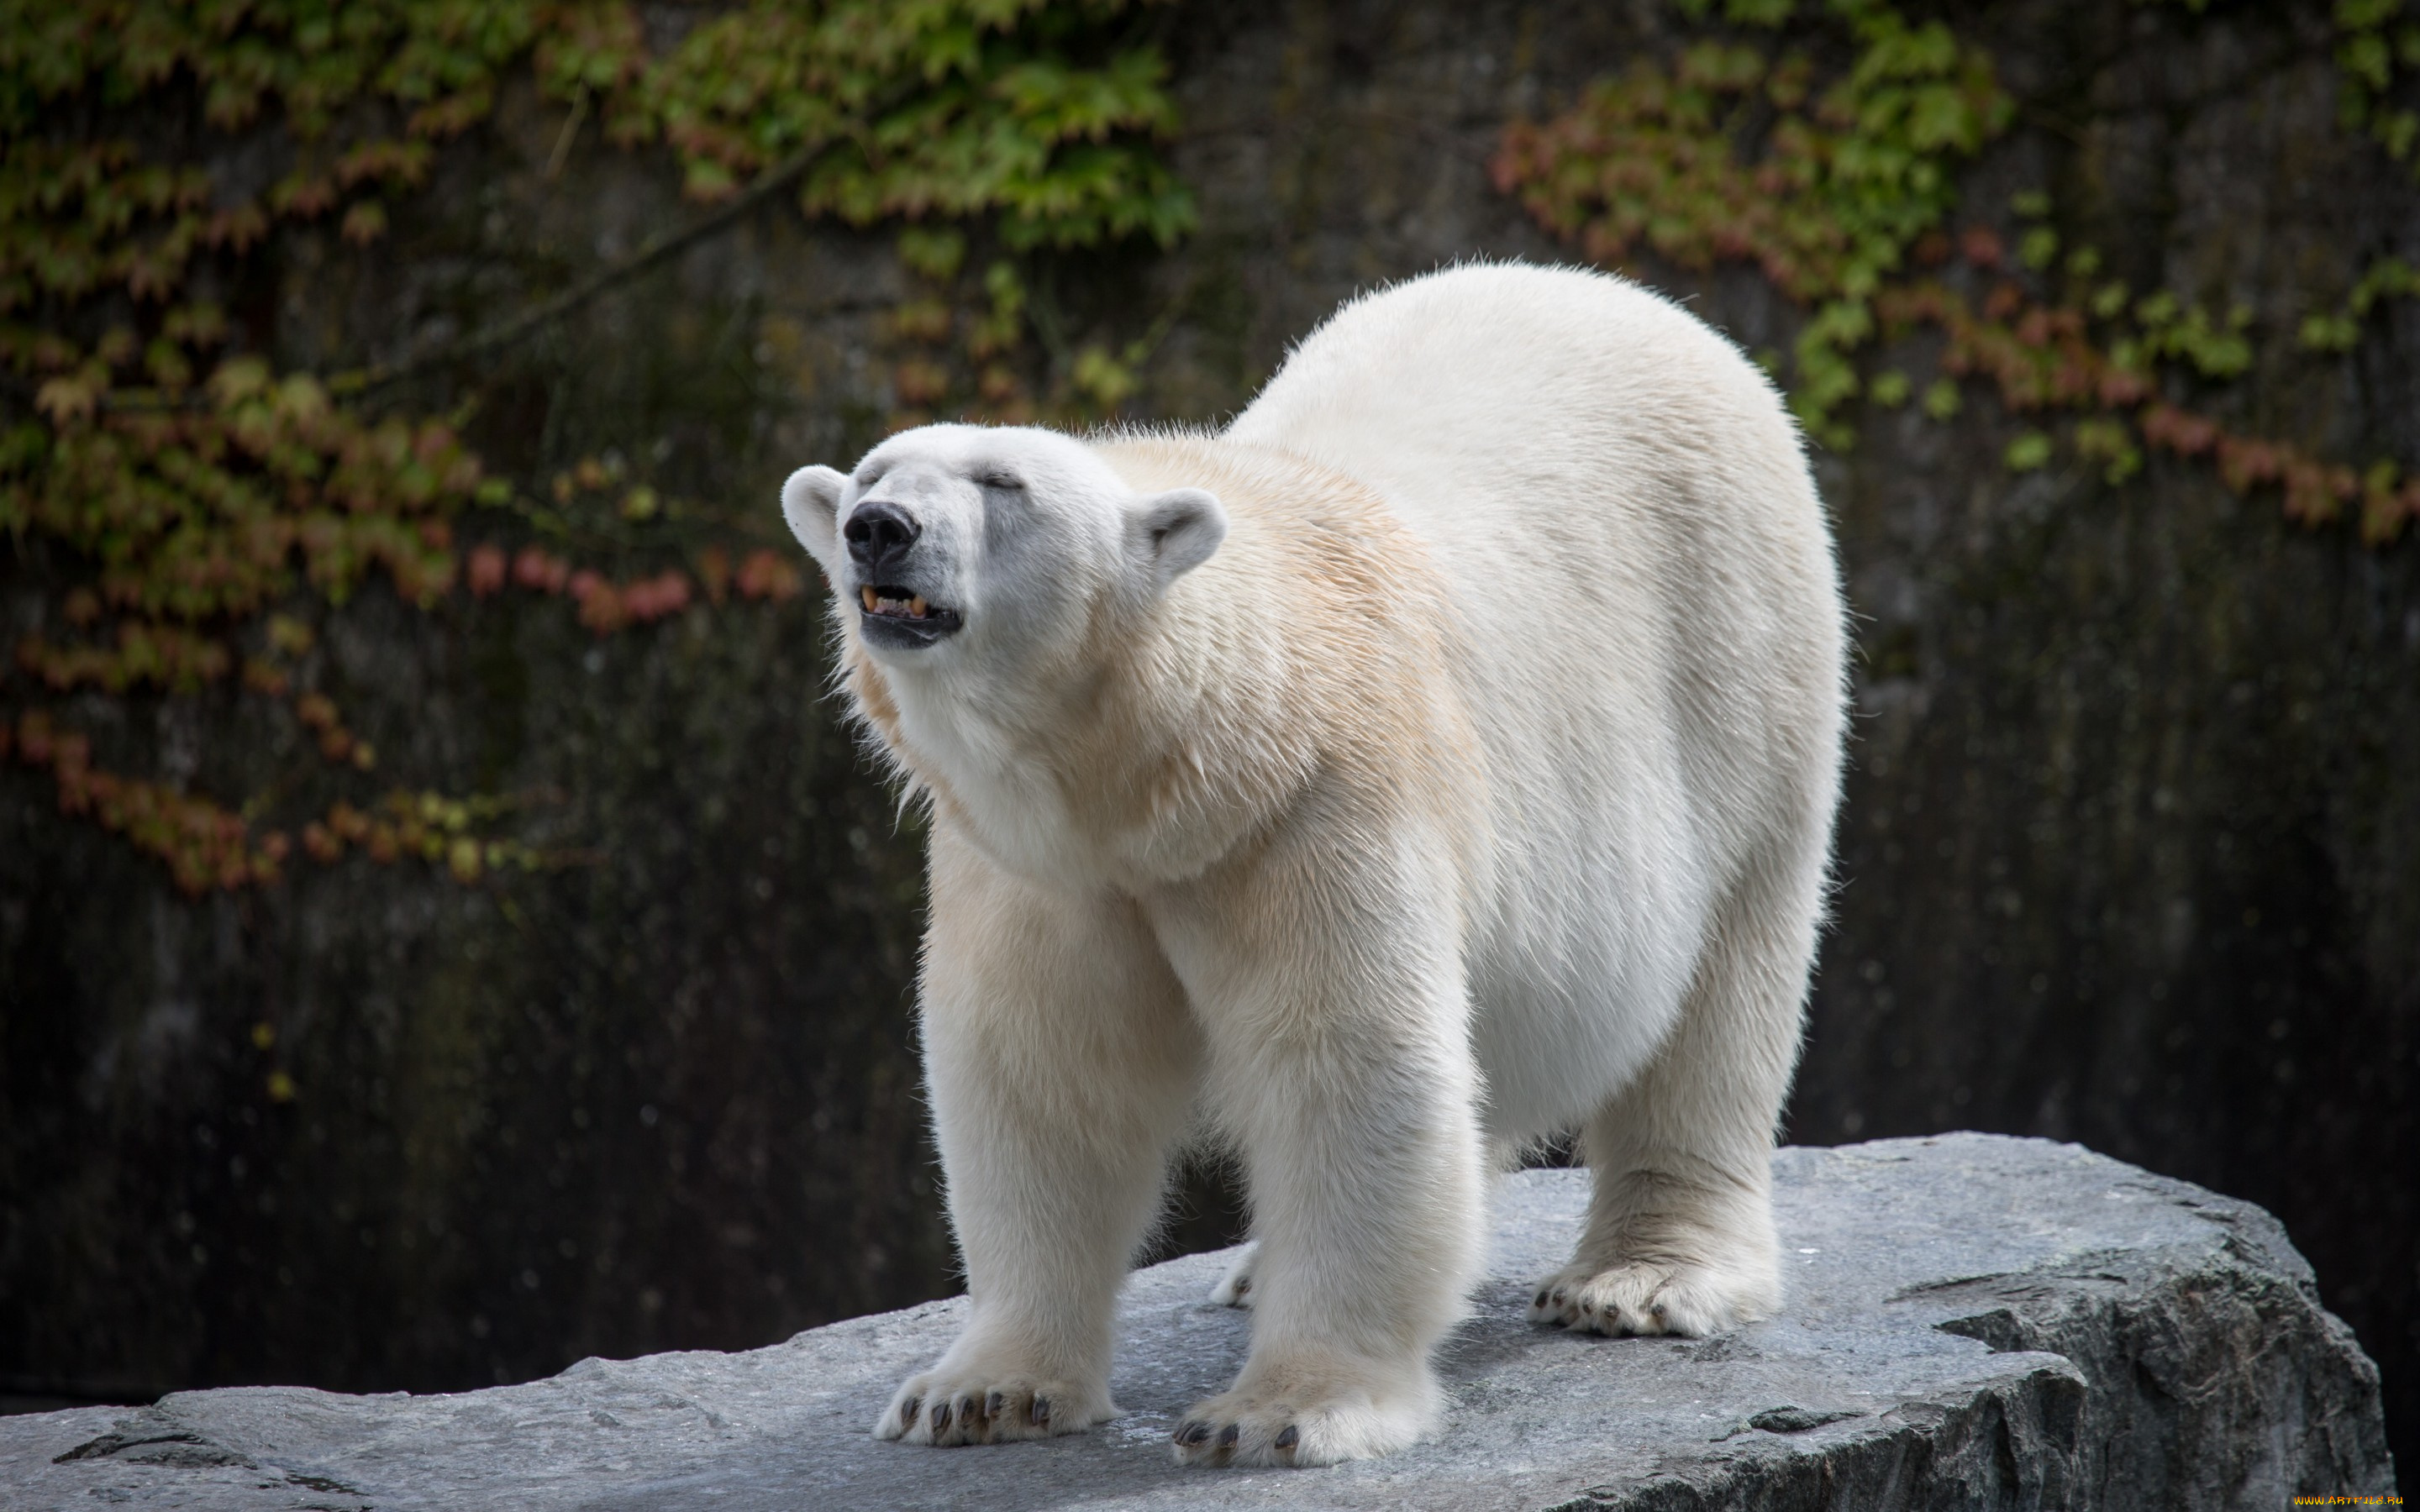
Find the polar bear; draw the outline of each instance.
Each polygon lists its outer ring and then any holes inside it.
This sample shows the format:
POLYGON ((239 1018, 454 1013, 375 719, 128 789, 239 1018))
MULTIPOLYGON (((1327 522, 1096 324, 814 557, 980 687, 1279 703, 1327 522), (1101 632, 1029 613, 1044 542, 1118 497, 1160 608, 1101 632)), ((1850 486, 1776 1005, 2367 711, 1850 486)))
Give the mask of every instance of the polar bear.
POLYGON ((1252 1349, 1231 1390, 1195 1405, 1173 1434, 1183 1462, 1311 1465, 1383 1454, 1412 1443, 1441 1411, 1430 1358, 1481 1265, 1488 1176, 1527 1142, 1576 1127, 1594 1182, 1573 1263, 1537 1287, 1530 1318, 1594 1334, 1703 1334, 1770 1314, 1781 1296, 1767 1174, 1823 905, 1844 728, 1843 611, 1832 546, 1797 433, 1765 377, 1697 318, 1628 281, 1583 270, 1481 264, 1423 276, 1348 303, 1311 336, 1223 432, 1098 435, 940 424, 893 435, 847 472, 806 467, 783 486, 785 518, 830 580, 847 697, 932 811, 920 1016, 929 1092, 971 1305, 965 1333, 880 1413, 879 1437, 952 1445, 1065 1434, 1107 1419, 1115 1294, 1160 1201, 1167 1155, 1197 1116, 1233 1143, 1249 1185, 1253 1258, 1220 1292, 1253 1304, 1252 1349))

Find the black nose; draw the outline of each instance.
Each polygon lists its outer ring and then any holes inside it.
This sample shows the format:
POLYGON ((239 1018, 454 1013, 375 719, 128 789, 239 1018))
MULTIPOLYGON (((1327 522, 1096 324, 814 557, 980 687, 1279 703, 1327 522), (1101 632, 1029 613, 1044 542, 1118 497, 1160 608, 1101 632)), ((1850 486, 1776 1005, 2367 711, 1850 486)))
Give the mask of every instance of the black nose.
POLYGON ((904 509, 889 501, 871 501, 859 506, 842 530, 851 557, 861 570, 870 574, 904 555, 921 533, 921 526, 904 509))

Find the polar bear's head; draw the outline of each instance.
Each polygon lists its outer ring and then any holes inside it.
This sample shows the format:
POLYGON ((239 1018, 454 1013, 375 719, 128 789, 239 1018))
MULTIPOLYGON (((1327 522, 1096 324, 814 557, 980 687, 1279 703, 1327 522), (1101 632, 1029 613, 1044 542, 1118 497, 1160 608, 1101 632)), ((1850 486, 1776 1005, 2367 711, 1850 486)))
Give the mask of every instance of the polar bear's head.
POLYGON ((793 473, 783 488, 783 512, 792 530, 822 568, 868 650, 894 667, 980 660, 1013 665, 1078 638, 1104 607, 1145 608, 1183 574, 1213 556, 1225 537, 1228 519, 1216 496, 1195 487, 1139 496, 1089 445, 1048 430, 938 424, 895 435, 867 455, 849 474, 814 465, 793 473))

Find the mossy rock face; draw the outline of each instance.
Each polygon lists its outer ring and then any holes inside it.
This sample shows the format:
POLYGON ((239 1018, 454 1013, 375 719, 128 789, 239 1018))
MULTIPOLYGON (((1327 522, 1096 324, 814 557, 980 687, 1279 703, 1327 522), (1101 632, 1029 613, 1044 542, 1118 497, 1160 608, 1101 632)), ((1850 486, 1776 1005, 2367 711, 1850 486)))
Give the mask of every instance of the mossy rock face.
MULTIPOLYGON (((521 795, 514 824, 568 864, 458 886, 439 867, 349 860, 266 889, 186 903, 155 863, 54 809, 47 779, 0 766, 0 1064, 11 1111, 0 1137, 0 1374, 93 1392, 270 1379, 363 1388, 459 1386, 650 1349, 764 1343, 809 1323, 946 1291, 953 1285, 915 1079, 908 996, 918 920, 920 834, 837 717, 817 598, 710 606, 597 639, 562 600, 519 594, 411 612, 374 588, 331 622, 312 664, 380 753, 379 783, 521 795)), ((2420 574, 2413 553, 2284 521, 2273 494, 2232 495, 2207 464, 2163 457, 2118 487, 2071 461, 2010 474, 2008 442, 2035 425, 1971 384, 1955 421, 1876 409, 1818 471, 1838 522, 1863 654, 1838 894, 1790 1134, 1809 1142, 1972 1126, 2069 1138, 2272 1207, 2382 1367, 2398 1445, 2420 1452, 2420 1356, 2412 1304, 2420 944, 2420 574)), ((1499 131, 1673 40, 1678 25, 1599 7, 1312 8, 1269 5, 1177 10, 1166 39, 1186 129, 1168 152, 1202 205, 1202 229, 1172 255, 1091 254, 1038 271, 1068 344, 1161 332, 1129 413, 1205 421, 1233 410, 1306 330, 1355 290, 1466 255, 1572 256, 1487 180, 1499 131)), ((2258 358, 2240 381, 2179 394, 2237 424, 2351 456, 2420 457, 2420 306, 2382 306, 2350 358, 2299 353, 2289 332, 2416 224, 2410 177, 2336 121, 2322 16, 2019 3, 1971 23, 2026 113, 1965 172, 1963 216, 1991 220, 2019 189, 2050 186, 2069 241, 2092 241, 2134 284, 2254 308, 2258 358)), ((477 367, 430 373, 405 397, 430 412, 475 396, 469 432, 495 471, 537 485, 574 457, 618 451, 669 494, 766 520, 790 467, 853 459, 897 407, 886 312, 918 287, 879 239, 807 227, 774 205, 477 367)), ((513 311, 690 213, 661 161, 582 149, 546 177, 558 116, 507 95, 485 158, 448 169, 367 258, 330 241, 279 243, 256 292, 293 365, 360 347, 390 353, 513 311)), ((212 792, 333 782, 295 733, 225 705, 156 742, 212 792)), ((1642 268, 1751 349, 1787 349, 1800 316, 1754 273, 1642 268)), ((39 553, 0 564, 9 632, 39 628, 39 553)), ((1197 1182, 1176 1242, 1212 1242, 1234 1225, 1231 1193, 1197 1182)), ((1939 352, 1921 336, 1878 355, 1927 382, 1939 352)), ((103 748, 121 709, 80 710, 103 748)))
MULTIPOLYGON (((690 615, 600 645, 549 602, 456 624, 368 605, 326 654, 410 694, 412 731, 379 732, 382 764, 411 770, 419 744, 520 752, 495 767, 571 860, 462 887, 439 866, 353 857, 283 886, 191 903, 112 835, 59 819, 34 783, 12 774, 7 802, 5 949, 10 1075, 8 1352, 13 1367, 111 1391, 190 1379, 297 1379, 425 1388, 539 1373, 582 1352, 761 1341, 818 1320, 924 1296, 947 1285, 907 1016, 920 884, 914 836, 823 702, 822 628, 812 606, 690 615)), ((292 764, 212 728, 213 759, 256 774, 292 764)))
MULTIPOLYGON (((838 717, 820 588, 788 600, 701 602, 659 623, 596 636, 564 597, 453 594, 422 611, 373 583, 339 610, 297 599, 318 636, 290 670, 297 687, 328 694, 378 758, 369 777, 326 762, 283 708, 233 696, 171 701, 158 740, 111 697, 72 695, 53 707, 94 736, 96 764, 123 769, 155 747, 194 788, 315 811, 396 787, 502 798, 500 832, 545 857, 458 882, 442 859, 296 865, 283 883, 191 901, 119 837, 56 812, 46 775, 0 768, 0 987, 11 1113, 0 1150, 10 1242, 0 1292, 0 1370, 21 1388, 137 1394, 198 1379, 442 1389, 545 1373, 585 1352, 753 1345, 818 1322, 948 1290, 949 1262, 917 1088, 909 1006, 922 887, 919 828, 838 717)), ((579 457, 616 452, 667 492, 778 543, 778 481, 805 456, 852 455, 874 438, 880 399, 847 364, 899 277, 865 238, 814 239, 778 211, 637 281, 484 370, 429 374, 411 401, 473 404, 470 428, 493 471, 536 482, 579 457)), ((373 257, 338 257, 311 232, 271 251, 281 361, 410 347, 427 320, 462 330, 511 313, 643 228, 691 215, 654 166, 601 154, 575 187, 529 181, 509 129, 373 257)), ((606 500, 566 549, 633 539, 642 564, 683 546, 629 530, 606 500)), ((41 626, 40 563, 20 561, 5 589, 11 628, 41 626)), ((461 517, 463 542, 529 539, 511 517, 461 517)))

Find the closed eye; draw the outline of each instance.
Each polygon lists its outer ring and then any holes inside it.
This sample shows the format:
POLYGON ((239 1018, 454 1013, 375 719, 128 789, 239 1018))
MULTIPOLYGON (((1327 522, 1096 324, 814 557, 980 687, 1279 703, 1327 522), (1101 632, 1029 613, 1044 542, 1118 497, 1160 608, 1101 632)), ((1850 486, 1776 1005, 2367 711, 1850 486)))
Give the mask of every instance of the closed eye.
POLYGON ((983 487, 1005 490, 1014 490, 1023 487, 1023 481, 1012 472, 993 471, 978 474, 975 480, 983 487))

